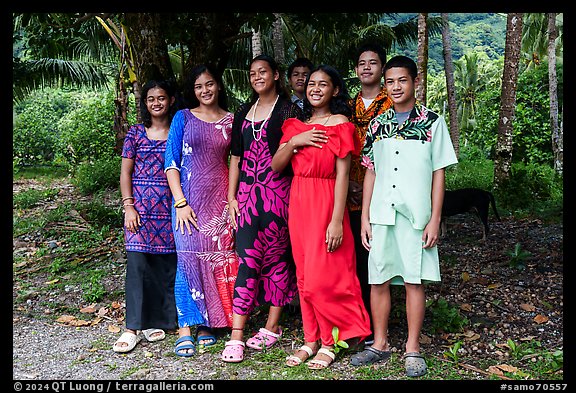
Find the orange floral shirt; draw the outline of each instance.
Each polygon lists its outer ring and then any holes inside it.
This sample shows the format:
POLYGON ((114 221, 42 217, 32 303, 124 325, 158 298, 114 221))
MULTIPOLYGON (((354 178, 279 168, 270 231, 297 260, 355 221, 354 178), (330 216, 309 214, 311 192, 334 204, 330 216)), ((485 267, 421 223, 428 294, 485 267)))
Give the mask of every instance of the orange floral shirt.
MULTIPOLYGON (((361 91, 350 101, 350 105, 353 111, 350 121, 355 125, 355 129, 360 141, 360 146, 363 147, 369 122, 375 117, 386 111, 394 105, 391 98, 387 96, 386 89, 382 88, 380 92, 375 98, 368 108, 365 108, 361 91)), ((360 157, 353 157, 351 164, 350 172, 349 176, 350 180, 354 181, 362 185, 363 183, 366 168, 361 165, 360 161, 360 157)), ((361 205, 357 205, 353 204, 348 201, 347 205, 349 210, 361 210, 361 205)))

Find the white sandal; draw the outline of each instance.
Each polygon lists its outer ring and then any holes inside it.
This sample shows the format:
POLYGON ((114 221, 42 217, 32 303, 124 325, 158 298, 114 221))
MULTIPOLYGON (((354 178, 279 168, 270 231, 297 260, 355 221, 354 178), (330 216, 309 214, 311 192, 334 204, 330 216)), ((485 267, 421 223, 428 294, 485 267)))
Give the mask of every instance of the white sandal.
POLYGON ((113 346, 113 351, 119 353, 125 353, 133 350, 139 341, 137 335, 131 332, 125 331, 118 339, 113 346), (120 346, 119 343, 124 343, 129 344, 126 346, 120 346))
POLYGON ((329 362, 324 360, 317 359, 313 359, 308 362, 308 367, 313 370, 318 370, 326 368, 335 360, 336 354, 332 351, 326 348, 321 348, 318 350, 318 354, 323 354, 331 358, 333 360, 329 362), (314 366, 321 366, 319 367, 312 367, 314 366))
MULTIPOLYGON (((303 360, 294 354, 293 354, 286 357, 286 365, 290 367, 294 367, 300 365, 304 360, 303 360), (297 364, 294 364, 289 362, 293 362, 297 364)), ((301 347, 296 350, 296 352, 300 350, 306 352, 308 355, 307 359, 314 355, 313 351, 310 347, 306 345, 302 345, 301 347)))
POLYGON ((153 328, 149 329, 142 330, 142 332, 147 341, 152 342, 163 340, 165 338, 165 334, 164 330, 160 329, 153 328), (154 336, 153 335, 158 333, 162 333, 160 335, 154 336))

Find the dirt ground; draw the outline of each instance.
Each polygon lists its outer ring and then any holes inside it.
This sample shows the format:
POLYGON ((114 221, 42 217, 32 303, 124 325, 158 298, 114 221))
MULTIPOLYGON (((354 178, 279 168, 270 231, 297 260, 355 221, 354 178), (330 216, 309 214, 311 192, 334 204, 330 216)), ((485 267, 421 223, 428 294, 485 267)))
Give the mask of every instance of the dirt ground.
MULTIPOLYGON (((515 219, 504 216, 501 221, 491 221, 491 231, 486 240, 482 241, 481 223, 471 215, 453 216, 448 222, 448 233, 439 244, 442 284, 428 286, 426 290, 429 302, 421 338, 422 349, 430 358, 445 359, 444 353, 458 341, 462 343, 459 353, 460 360, 479 379, 489 379, 491 372, 499 372, 486 364, 506 364, 510 359, 509 339, 518 344, 539 342, 542 348, 549 351, 564 350, 563 224, 547 224, 535 219, 515 219), (432 308, 443 300, 468 321, 459 333, 443 332, 433 318, 432 308), (511 253, 519 243, 528 256, 515 259, 511 253)), ((42 370, 42 358, 38 357, 38 365, 34 367, 26 352, 28 348, 26 327, 34 323, 60 330, 64 329, 101 334, 105 343, 100 350, 111 356, 111 344, 119 333, 110 330, 109 326, 122 327, 124 307, 121 299, 109 297, 123 291, 125 255, 119 237, 114 235, 93 254, 103 259, 109 268, 109 274, 102 278, 106 291, 104 299, 93 306, 96 311, 87 318, 92 321, 91 325, 74 327, 67 321, 55 322, 57 318, 67 313, 65 309, 76 310, 88 306, 81 301, 81 288, 70 286, 59 292, 42 290, 52 278, 42 266, 42 258, 34 258, 37 247, 51 243, 58 248, 58 239, 46 239, 42 233, 28 233, 13 239, 13 257, 20 256, 19 263, 13 265, 14 285, 13 289, 14 379, 43 379, 53 374, 57 380, 65 375, 42 370)), ((406 338, 406 327, 402 290, 393 290, 393 309, 389 335, 395 351, 401 352, 406 338)), ((294 345, 293 338, 301 336, 301 322, 296 308, 287 312, 283 320, 285 336, 283 345, 289 354, 294 345)), ((63 182, 49 186, 59 188, 60 192, 56 199, 27 210, 23 214, 28 215, 55 208, 56 204, 79 197, 68 183, 63 182)), ((84 218, 79 217, 73 222, 49 223, 63 230, 76 230, 89 224, 84 218)), ((12 184, 14 194, 23 189, 46 187, 30 180, 12 184)), ((340 372, 342 380, 349 377, 352 369, 342 361, 340 366, 334 367, 334 373, 340 372)), ((206 353, 198 358, 207 357, 213 366, 226 367, 218 358, 218 353, 206 353)), ((181 368, 162 376, 152 373, 143 376, 150 379, 176 377, 181 368)), ((198 378, 226 378, 227 372, 219 372, 218 377, 198 374, 198 378)), ((255 316, 250 325, 257 330, 261 317, 255 316)), ((79 362, 76 347, 73 361, 78 365, 91 362, 79 362)), ((168 353, 173 350, 166 342, 162 350, 168 353)), ((116 199, 113 194, 109 203, 114 206, 116 199)), ((106 373, 103 378, 113 378, 113 373, 106 373)), ((241 380, 250 376, 236 375, 241 380)))

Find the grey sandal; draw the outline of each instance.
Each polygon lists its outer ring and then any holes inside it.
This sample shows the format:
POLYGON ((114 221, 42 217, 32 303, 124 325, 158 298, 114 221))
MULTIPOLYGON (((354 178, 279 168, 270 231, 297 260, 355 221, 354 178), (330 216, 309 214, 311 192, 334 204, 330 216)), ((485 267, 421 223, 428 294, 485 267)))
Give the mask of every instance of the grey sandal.
POLYGON ((423 356, 418 352, 409 352, 404 355, 405 361, 405 368, 407 376, 412 377, 417 377, 425 375, 427 372, 427 365, 425 360, 423 356))
POLYGON ((387 361, 390 357, 391 353, 388 351, 379 350, 375 348, 371 347, 366 347, 362 352, 356 354, 351 357, 351 364, 355 366, 369 365, 378 362, 383 362, 387 361))

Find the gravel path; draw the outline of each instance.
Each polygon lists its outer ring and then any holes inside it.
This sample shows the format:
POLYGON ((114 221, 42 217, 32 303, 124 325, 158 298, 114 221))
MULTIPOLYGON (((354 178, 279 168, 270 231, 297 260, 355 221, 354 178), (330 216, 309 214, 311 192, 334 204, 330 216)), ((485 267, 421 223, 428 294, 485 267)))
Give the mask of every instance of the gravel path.
POLYGON ((282 339, 282 346, 266 354, 247 349, 245 353, 245 361, 239 364, 228 364, 219 359, 223 346, 223 340, 219 340, 218 344, 208 352, 198 353, 190 358, 179 358, 172 352, 177 335, 176 331, 167 332, 166 340, 153 343, 147 342, 143 337, 135 349, 128 354, 117 354, 112 351, 112 345, 120 334, 111 332, 102 324, 86 327, 73 327, 26 317, 15 317, 13 324, 13 379, 22 381, 29 380, 189 380, 253 380, 263 377, 257 375, 264 368, 270 368, 270 380, 305 379, 346 379, 354 374, 348 358, 343 358, 332 366, 327 375, 311 375, 309 370, 300 370, 298 374, 283 365, 283 361, 291 346, 291 339, 287 337, 282 339))

